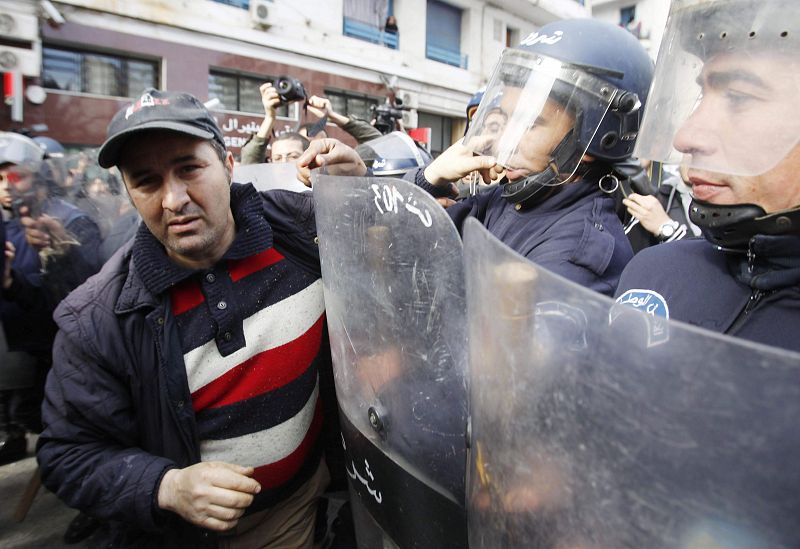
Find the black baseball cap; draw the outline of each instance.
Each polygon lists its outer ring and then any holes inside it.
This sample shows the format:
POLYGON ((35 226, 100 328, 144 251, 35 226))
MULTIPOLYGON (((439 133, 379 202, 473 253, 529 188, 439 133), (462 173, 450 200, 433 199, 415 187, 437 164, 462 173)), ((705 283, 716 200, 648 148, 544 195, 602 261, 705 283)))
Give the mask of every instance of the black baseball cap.
POLYGON ((189 93, 164 91, 148 88, 137 101, 121 109, 112 119, 107 130, 107 138, 100 148, 98 154, 98 162, 104 169, 117 165, 122 148, 127 139, 136 133, 147 130, 169 130, 205 139, 216 141, 225 147, 222 131, 206 107, 195 97, 189 93))

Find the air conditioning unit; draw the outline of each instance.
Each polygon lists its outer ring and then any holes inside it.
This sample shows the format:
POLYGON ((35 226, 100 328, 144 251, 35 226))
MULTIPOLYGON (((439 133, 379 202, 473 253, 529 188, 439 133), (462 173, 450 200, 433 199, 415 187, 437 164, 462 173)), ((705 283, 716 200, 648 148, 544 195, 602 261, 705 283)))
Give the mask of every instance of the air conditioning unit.
POLYGON ((5 44, 0 44, 0 72, 19 72, 24 76, 39 77, 41 67, 41 44, 39 40, 38 19, 34 16, 3 10, 0 14, 0 36, 8 40, 5 44))
POLYGON ((40 49, 36 43, 32 49, 19 48, 0 45, 0 72, 20 72, 23 76, 36 77, 40 76, 41 60, 40 49))
POLYGON ((0 33, 4 38, 11 39, 22 42, 34 42, 39 40, 38 21, 35 16, 8 11, 0 11, 0 33))
POLYGON ((249 10, 252 21, 258 25, 265 28, 274 25, 277 21, 278 6, 274 0, 250 0, 249 10))
POLYGON ((401 90, 399 96, 403 103, 403 105, 412 109, 417 109, 419 106, 419 95, 418 93, 406 90, 401 90))
POLYGON ((418 114, 416 110, 409 110, 407 111, 402 111, 402 116, 403 126, 406 128, 418 128, 418 114))

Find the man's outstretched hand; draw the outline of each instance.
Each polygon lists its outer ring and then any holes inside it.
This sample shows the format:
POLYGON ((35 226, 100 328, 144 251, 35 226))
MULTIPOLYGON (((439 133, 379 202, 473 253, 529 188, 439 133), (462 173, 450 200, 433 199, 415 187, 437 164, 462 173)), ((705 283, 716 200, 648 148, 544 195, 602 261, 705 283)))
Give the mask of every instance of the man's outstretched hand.
POLYGON ((298 179, 306 185, 311 187, 311 170, 324 167, 329 175, 343 175, 364 176, 367 172, 366 165, 354 149, 333 138, 326 138, 319 140, 312 141, 308 149, 297 160, 298 179))

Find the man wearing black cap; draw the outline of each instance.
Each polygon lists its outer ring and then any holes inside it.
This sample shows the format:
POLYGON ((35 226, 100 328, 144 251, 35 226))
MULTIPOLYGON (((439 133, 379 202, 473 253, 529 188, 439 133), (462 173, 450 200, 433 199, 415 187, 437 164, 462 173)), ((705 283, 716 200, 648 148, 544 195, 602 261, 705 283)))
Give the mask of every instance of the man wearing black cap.
POLYGON ((39 440, 38 455, 44 484, 71 505, 109 522, 102 539, 118 546, 310 547, 317 499, 330 479, 321 451, 324 412, 330 364, 311 195, 281 190, 261 195, 250 185, 230 184, 234 158, 225 148, 221 131, 205 107, 192 95, 151 90, 113 117, 98 159, 102 167, 119 166, 131 199, 144 221, 133 241, 118 251, 97 275, 65 300, 54 314, 59 327, 43 413, 46 428, 39 440))

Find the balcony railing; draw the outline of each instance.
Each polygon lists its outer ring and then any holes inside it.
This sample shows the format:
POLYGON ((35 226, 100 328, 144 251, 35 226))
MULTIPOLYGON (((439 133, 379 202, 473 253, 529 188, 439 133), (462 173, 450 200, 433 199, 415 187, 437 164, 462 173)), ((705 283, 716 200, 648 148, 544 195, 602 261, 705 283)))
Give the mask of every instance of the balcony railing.
POLYGON ((397 49, 399 41, 398 33, 390 33, 383 31, 379 28, 364 22, 345 17, 344 24, 343 35, 352 37, 369 42, 385 46, 392 49, 397 49))
POLYGON ((468 55, 460 55, 460 51, 434 46, 430 44, 427 44, 426 49, 426 58, 465 69, 468 69, 468 55))

